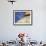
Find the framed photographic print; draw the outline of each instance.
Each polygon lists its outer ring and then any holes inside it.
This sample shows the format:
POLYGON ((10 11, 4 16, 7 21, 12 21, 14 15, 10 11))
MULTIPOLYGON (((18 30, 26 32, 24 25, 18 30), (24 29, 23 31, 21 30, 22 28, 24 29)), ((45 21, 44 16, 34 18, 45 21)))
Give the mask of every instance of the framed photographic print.
POLYGON ((15 24, 19 25, 17 24, 22 25, 26 25, 31 24, 32 26, 32 10, 13 10, 13 22, 14 26, 15 24))

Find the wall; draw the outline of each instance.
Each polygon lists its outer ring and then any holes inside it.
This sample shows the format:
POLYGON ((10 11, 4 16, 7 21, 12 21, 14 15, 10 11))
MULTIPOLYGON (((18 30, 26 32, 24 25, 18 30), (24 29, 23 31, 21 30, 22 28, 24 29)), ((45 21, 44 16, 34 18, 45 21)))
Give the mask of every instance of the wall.
POLYGON ((16 3, 13 4, 13 5, 9 2, 6 0, 0 0, 0 41, 3 40, 12 40, 10 39, 15 40, 15 38, 16 38, 18 33, 21 32, 25 32, 31 34, 31 38, 34 40, 41 41, 39 40, 44 40, 42 41, 46 40, 46 1, 44 0, 17 0, 16 3), (33 21, 32 19, 33 23, 32 26, 14 26, 13 23, 13 10, 15 10, 16 9, 32 9, 33 11, 33 21))

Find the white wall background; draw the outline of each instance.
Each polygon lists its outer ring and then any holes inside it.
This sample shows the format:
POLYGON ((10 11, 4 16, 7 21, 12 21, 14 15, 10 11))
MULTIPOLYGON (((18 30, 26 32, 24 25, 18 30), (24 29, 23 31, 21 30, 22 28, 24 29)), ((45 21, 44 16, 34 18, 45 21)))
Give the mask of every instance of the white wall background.
POLYGON ((0 41, 3 40, 12 40, 10 39, 15 40, 15 38, 16 38, 18 33, 20 32, 24 32, 29 33, 31 34, 31 38, 34 40, 41 41, 39 40, 44 40, 42 41, 46 40, 46 0, 17 0, 16 3, 13 4, 13 5, 9 2, 6 0, 0 0, 0 41), (13 23, 13 10, 15 10, 16 9, 32 9, 33 11, 33 25, 31 26, 14 26, 13 23))

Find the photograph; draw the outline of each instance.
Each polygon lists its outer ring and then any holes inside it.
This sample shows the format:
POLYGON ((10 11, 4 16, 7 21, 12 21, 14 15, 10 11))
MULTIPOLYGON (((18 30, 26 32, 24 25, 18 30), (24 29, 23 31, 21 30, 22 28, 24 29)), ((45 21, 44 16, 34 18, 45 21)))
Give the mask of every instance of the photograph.
POLYGON ((13 24, 32 24, 32 10, 13 10, 13 24))

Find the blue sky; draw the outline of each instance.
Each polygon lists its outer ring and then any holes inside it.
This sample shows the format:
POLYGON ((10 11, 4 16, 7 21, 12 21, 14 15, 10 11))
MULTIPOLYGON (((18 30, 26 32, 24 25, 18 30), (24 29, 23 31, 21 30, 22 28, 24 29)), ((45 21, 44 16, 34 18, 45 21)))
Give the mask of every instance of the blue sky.
POLYGON ((24 17, 25 12, 16 12, 15 15, 15 22, 16 22, 22 18, 23 17, 24 17))

